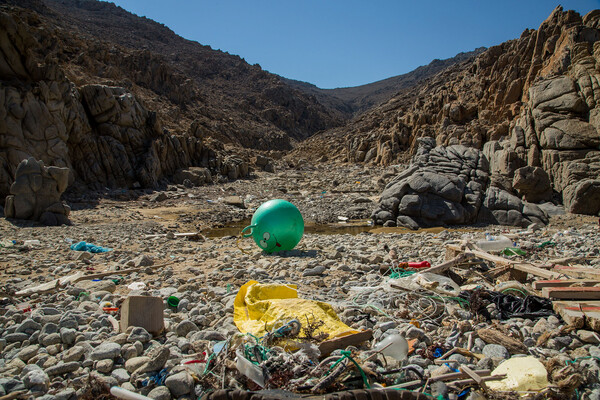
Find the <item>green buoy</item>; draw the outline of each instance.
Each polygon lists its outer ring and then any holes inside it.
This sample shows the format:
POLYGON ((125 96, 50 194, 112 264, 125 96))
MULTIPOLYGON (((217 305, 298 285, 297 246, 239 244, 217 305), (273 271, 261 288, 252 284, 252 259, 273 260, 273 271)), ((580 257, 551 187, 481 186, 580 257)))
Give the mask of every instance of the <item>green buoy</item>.
POLYGON ((300 211, 291 203, 287 201, 279 199, 274 199, 263 203, 255 212, 251 220, 251 224, 242 230, 243 237, 252 237, 259 247, 268 253, 293 249, 299 242, 303 236, 304 228, 304 222, 300 211), (252 230, 245 234, 246 230, 252 230))

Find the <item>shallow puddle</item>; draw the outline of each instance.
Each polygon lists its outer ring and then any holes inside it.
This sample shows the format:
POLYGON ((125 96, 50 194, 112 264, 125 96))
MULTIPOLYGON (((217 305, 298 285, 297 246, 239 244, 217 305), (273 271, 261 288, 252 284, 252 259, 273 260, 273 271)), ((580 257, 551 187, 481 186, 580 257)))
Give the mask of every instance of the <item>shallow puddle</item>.
MULTIPOLYGON (((368 220, 362 220, 358 221, 349 221, 345 223, 329 224, 318 224, 306 222, 304 232, 311 234, 321 234, 328 235, 347 234, 356 235, 362 232, 366 232, 372 230, 374 227, 370 224, 368 220)), ((229 224, 223 227, 209 229, 203 232, 204 235, 211 238, 229 236, 238 236, 244 227, 250 225, 250 219, 229 224)))
MULTIPOLYGON (((461 232, 474 232, 483 228, 470 227, 460 228, 457 229, 440 227, 424 228, 417 230, 413 230, 402 227, 374 227, 370 220, 352 220, 344 222, 327 224, 318 224, 309 222, 305 223, 305 228, 304 232, 310 234, 336 235, 347 234, 356 235, 366 231, 374 234, 391 233, 411 233, 415 234, 424 233, 439 233, 445 230, 461 232)), ((212 238, 231 236, 239 236, 242 229, 251 224, 249 219, 232 223, 222 227, 209 229, 202 232, 205 236, 212 238)))

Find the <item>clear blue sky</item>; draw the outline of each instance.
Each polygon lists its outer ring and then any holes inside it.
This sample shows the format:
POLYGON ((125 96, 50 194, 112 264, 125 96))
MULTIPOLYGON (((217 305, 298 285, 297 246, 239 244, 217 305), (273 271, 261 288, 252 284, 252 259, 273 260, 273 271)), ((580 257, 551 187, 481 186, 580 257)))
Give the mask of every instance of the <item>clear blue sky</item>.
MULTIPOLYGON (((488 47, 519 37, 525 28, 537 29, 559 2, 548 0, 294 0, 116 0, 114 3, 133 13, 161 22, 183 37, 242 57, 250 64, 259 63, 263 69, 285 77, 312 83, 322 88, 348 87, 369 83, 408 72, 437 58, 442 59, 483 46, 488 47)), ((600 7, 600 0, 562 0, 564 10, 572 9, 584 15, 589 11, 600 7)))

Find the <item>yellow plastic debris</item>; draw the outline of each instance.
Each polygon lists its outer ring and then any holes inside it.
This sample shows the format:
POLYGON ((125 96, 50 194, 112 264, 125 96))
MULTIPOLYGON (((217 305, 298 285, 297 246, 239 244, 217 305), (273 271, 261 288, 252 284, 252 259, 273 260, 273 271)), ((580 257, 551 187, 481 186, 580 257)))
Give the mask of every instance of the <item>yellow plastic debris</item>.
POLYGON ((491 390, 515 391, 534 391, 546 388, 549 384, 547 377, 547 372, 543 364, 533 356, 525 357, 514 357, 503 362, 492 372, 492 375, 499 375, 506 374, 507 376, 502 380, 485 382, 491 390))
MULTIPOLYGON (((249 281, 241 287, 234 301, 234 321, 241 333, 249 333, 260 338, 268 332, 276 329, 292 319, 298 319, 304 328, 307 322, 323 321, 323 325, 314 331, 313 336, 323 333, 329 334, 328 339, 358 333, 340 320, 330 305, 323 302, 298 298, 297 285, 267 284, 261 284, 256 281, 249 281)), ((298 337, 304 337, 302 331, 298 337)))

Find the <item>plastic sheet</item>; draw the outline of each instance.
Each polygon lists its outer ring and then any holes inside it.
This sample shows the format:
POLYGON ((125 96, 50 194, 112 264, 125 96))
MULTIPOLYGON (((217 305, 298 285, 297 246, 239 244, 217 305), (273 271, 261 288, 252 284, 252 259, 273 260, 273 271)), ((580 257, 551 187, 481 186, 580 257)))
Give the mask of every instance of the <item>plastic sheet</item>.
POLYGON ((425 289, 445 295, 450 296, 458 296, 460 292, 460 287, 451 279, 444 276, 431 273, 417 273, 412 275, 397 279, 390 279, 389 284, 393 286, 398 286, 408 290, 414 290, 425 289))
POLYGON ((82 241, 75 244, 72 244, 70 247, 71 250, 82 251, 87 251, 93 253, 101 253, 111 251, 112 249, 99 246, 89 243, 84 242, 86 241, 82 241))
MULTIPOLYGON (((345 324, 339 319, 333 309, 328 303, 298 298, 296 285, 266 284, 261 284, 256 281, 249 281, 241 287, 234 301, 234 321, 239 330, 243 333, 250 333, 257 337, 261 337, 291 320, 298 319, 303 325, 307 322, 323 321, 323 325, 316 329, 314 335, 324 333, 328 334, 328 339, 359 333, 345 324)), ((303 338, 303 332, 298 336, 303 338)))
POLYGON ((501 319, 520 318, 524 318, 533 319, 545 317, 555 314, 552 307, 552 301, 546 298, 530 295, 522 298, 508 294, 483 290, 477 290, 472 292, 461 292, 460 297, 469 301, 474 309, 472 311, 480 314, 489 319, 491 319, 489 314, 485 308, 489 303, 494 303, 500 312, 501 319))

